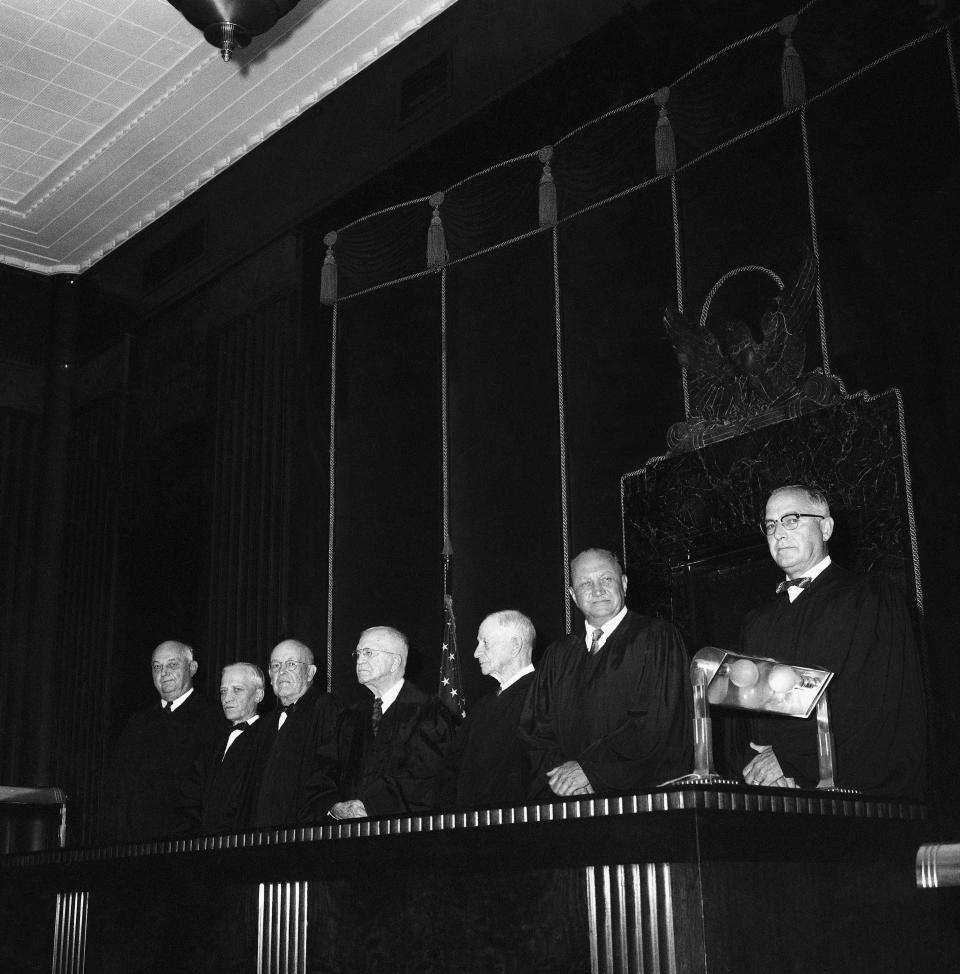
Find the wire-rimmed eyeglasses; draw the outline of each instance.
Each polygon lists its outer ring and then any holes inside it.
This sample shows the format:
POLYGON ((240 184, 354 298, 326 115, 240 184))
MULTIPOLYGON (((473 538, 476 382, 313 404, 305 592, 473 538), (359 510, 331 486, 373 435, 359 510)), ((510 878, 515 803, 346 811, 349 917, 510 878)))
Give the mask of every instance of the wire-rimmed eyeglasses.
POLYGON ((380 649, 368 648, 365 647, 352 650, 351 654, 354 660, 362 659, 365 661, 369 661, 375 653, 380 653, 393 656, 399 656, 400 654, 394 653, 380 649))
POLYGON ((290 672, 296 672, 300 666, 304 665, 304 661, 299 659, 290 658, 285 660, 271 662, 269 666, 269 673, 276 674, 283 670, 290 672))
POLYGON ((772 536, 776 531, 778 523, 782 525, 786 531, 794 531, 798 526, 800 517, 810 517, 823 519, 827 516, 817 514, 798 512, 791 512, 783 515, 778 519, 761 522, 760 528, 766 536, 772 536))

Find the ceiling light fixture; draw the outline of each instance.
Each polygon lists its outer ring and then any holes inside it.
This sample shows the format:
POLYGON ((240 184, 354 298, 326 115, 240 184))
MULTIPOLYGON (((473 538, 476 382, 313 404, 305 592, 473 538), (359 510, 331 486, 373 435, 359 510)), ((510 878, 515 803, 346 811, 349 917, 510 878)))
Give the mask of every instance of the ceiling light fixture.
POLYGON ((186 20, 203 33, 206 40, 215 47, 219 48, 222 59, 227 62, 231 59, 233 52, 248 45, 252 38, 268 30, 295 6, 298 0, 167 0, 184 16, 186 20))

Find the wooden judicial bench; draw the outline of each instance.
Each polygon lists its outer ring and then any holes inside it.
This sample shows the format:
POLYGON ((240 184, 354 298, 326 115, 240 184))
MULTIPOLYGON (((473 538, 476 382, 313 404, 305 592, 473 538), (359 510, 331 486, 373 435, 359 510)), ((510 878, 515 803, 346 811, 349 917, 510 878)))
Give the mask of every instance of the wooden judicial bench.
POLYGON ((585 798, 544 805, 372 820, 120 846, 70 849, 0 856, 1 971, 13 972, 290 972, 393 972, 578 972, 601 974, 940 971, 959 969, 955 892, 917 889, 914 858, 921 843, 938 839, 921 806, 869 801, 841 793, 790 791, 712 783, 671 787, 621 798, 585 798))

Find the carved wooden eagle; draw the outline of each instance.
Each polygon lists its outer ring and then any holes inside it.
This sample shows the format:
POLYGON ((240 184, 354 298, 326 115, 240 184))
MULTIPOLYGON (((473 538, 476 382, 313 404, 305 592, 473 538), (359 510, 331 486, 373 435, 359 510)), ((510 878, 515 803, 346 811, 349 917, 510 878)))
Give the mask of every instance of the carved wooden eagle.
POLYGON ((806 323, 817 281, 818 265, 816 258, 808 249, 795 282, 784 289, 761 319, 762 342, 757 343, 743 321, 726 321, 722 327, 725 351, 711 329, 694 326, 676 309, 667 307, 664 314, 665 329, 681 365, 686 367, 691 416, 708 420, 733 421, 755 413, 788 398, 797 391, 797 380, 803 371, 806 347, 806 323))

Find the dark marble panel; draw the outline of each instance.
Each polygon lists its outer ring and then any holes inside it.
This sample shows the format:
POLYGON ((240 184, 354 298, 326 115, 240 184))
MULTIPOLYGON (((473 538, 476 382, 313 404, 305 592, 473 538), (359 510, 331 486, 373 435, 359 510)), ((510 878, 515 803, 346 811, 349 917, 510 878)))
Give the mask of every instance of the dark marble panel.
POLYGON ((632 602, 637 608, 673 619, 696 645, 725 643, 734 637, 744 612, 770 591, 778 576, 759 526, 766 497, 774 487, 795 482, 816 483, 827 493, 836 524, 830 555, 855 571, 885 573, 900 585, 910 601, 916 600, 900 407, 895 390, 873 398, 851 397, 837 404, 691 452, 654 461, 622 479, 625 556, 631 579, 632 602))

